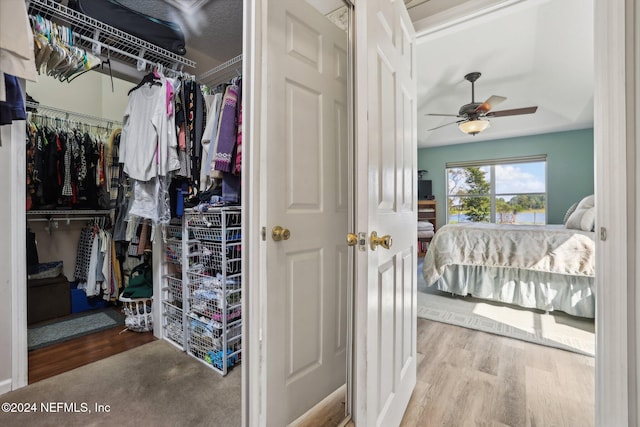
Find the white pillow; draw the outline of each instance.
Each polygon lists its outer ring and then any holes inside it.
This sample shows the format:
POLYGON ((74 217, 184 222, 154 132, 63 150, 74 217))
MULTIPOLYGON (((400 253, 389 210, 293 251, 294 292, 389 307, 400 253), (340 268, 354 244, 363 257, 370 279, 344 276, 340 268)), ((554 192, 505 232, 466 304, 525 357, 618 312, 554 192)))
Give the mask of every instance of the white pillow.
POLYGON ((563 224, 566 224, 570 216, 575 210, 576 209, 579 202, 575 202, 575 203, 571 205, 565 214, 563 220, 563 224))
POLYGON ((592 231, 595 226, 595 217, 594 196, 590 195, 582 199, 574 211, 569 217, 566 223, 566 228, 571 229, 579 229, 585 231, 592 231))

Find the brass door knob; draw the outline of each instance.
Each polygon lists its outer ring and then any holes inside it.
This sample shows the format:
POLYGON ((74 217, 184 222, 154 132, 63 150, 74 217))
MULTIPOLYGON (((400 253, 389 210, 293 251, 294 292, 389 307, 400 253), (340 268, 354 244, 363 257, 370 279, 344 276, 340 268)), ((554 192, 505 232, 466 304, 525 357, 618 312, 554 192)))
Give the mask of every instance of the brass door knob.
POLYGON ((377 246, 379 245, 386 249, 390 249, 392 245, 392 238, 390 235, 386 235, 379 237, 378 236, 376 231, 372 231, 370 238, 370 244, 371 250, 376 250, 377 246))
POLYGON ((287 229, 280 226, 275 226, 272 230, 272 237, 274 241, 278 241, 287 240, 290 238, 290 231, 287 229))
POLYGON ((358 236, 354 233, 348 233, 347 236, 347 242, 348 246, 356 246, 358 242, 358 236))

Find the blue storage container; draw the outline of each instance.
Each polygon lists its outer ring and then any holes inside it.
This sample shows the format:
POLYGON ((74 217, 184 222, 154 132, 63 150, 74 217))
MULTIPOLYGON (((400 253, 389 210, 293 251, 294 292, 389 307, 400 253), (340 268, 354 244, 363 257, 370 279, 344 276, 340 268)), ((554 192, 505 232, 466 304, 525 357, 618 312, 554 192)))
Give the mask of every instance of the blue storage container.
POLYGON ((71 287, 71 313, 77 313, 85 311, 99 309, 107 307, 107 302, 99 297, 87 297, 84 290, 71 287))

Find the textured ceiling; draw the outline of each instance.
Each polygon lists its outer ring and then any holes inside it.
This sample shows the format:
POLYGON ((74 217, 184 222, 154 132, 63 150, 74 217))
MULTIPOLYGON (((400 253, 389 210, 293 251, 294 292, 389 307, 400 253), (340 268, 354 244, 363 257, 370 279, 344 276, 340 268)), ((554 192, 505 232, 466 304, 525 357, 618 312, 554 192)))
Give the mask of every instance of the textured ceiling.
POLYGON ((117 0, 122 4, 130 8, 157 18, 178 23, 184 32, 187 50, 186 57, 197 62, 197 70, 184 70, 199 75, 216 65, 242 53, 242 1, 238 0, 117 0))

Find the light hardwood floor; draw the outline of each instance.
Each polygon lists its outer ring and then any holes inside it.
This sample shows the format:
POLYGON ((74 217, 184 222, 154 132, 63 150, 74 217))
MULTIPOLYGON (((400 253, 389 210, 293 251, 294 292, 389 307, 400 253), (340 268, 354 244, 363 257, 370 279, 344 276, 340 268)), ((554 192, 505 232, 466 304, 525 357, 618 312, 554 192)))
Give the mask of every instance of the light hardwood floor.
POLYGON ((566 351, 418 318, 418 332, 417 349, 418 355, 417 384, 402 422, 402 427, 427 426, 594 426, 594 387, 595 359, 566 351))
MULTIPOLYGON (((591 357, 447 324, 418 318, 417 350, 418 354, 417 384, 402 422, 401 427, 423 427, 440 426, 449 427, 480 426, 545 427, 549 426, 586 427, 594 425, 594 372, 595 360, 591 357)), ((336 420, 318 418, 306 420, 309 426, 336 427, 336 420)), ((335 402, 334 413, 344 406, 339 402, 335 402)))

